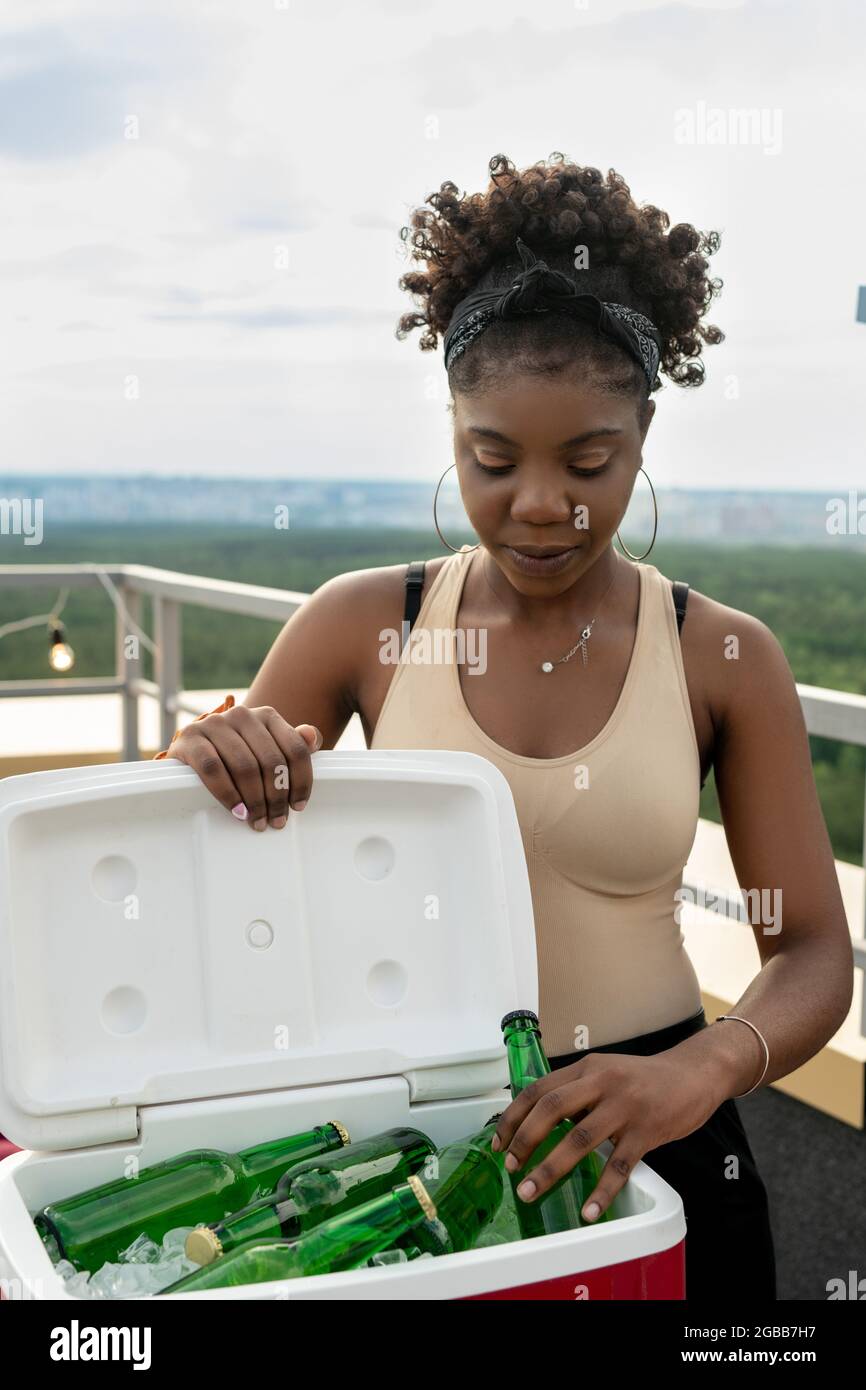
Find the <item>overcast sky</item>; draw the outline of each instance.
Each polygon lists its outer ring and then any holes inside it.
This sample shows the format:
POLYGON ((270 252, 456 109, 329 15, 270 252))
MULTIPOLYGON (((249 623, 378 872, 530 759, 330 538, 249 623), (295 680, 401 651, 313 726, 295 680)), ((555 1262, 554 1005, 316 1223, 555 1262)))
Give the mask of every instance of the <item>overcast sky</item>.
POLYGON ((696 392, 665 385, 643 457, 654 484, 839 490, 864 483, 866 324, 855 323, 857 286, 866 282, 866 113, 863 0, 672 4, 611 0, 284 0, 5 0, 0 7, 0 256, 3 374, 0 426, 7 469, 28 472, 137 472, 435 479, 452 459, 442 358, 393 337, 396 319, 410 304, 396 283, 408 265, 398 233, 410 210, 446 179, 471 192, 486 186, 488 159, 501 151, 523 166, 559 149, 576 162, 621 172, 637 198, 723 237, 712 271, 726 281, 709 317, 728 334, 724 345, 706 350, 707 380, 696 392), (747 140, 725 121, 723 142, 707 143, 709 121, 747 108, 762 121, 747 140))

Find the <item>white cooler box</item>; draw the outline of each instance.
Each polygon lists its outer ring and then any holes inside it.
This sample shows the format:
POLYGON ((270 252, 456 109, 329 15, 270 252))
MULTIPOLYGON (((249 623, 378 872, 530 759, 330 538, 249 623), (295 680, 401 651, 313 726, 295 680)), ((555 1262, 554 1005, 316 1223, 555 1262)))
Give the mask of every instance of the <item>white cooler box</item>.
MULTIPOLYGON (((131 1155, 141 1167, 197 1147, 236 1150, 338 1119, 356 1140, 392 1126, 412 1124, 441 1146, 479 1128, 510 1101, 500 1019, 515 1007, 537 1008, 536 958, 530 890, 518 823, 508 782, 489 760, 465 752, 390 751, 317 752, 311 804, 279 831, 253 832, 218 805, 192 770, 170 759, 9 776, 0 783, 0 1130, 23 1150, 0 1162, 0 1288, 6 1297, 68 1299, 30 1218, 43 1205, 128 1173, 131 1155)), ((685 1219, 681 1199, 658 1175, 640 1162, 616 1202, 621 1218, 602 1225, 390 1267, 370 1268, 181 1297, 280 1299, 683 1298, 685 1219)))

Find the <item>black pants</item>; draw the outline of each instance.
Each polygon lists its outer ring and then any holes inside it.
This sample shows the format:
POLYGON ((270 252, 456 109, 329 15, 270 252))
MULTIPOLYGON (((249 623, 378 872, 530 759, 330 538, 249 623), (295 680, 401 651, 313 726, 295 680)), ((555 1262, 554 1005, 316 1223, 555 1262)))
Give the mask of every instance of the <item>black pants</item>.
MULTIPOLYGON (((680 1194, 686 1219, 686 1300, 713 1299, 720 1315, 729 1303, 735 1306, 744 1301, 770 1302, 776 1300, 775 1254, 769 1218, 768 1198, 734 1099, 727 1099, 694 1133, 646 1152, 642 1159, 680 1194), (739 1159, 739 1177, 726 1177, 731 1154, 739 1159)), ((625 1041, 549 1058, 552 1071, 574 1063, 591 1052, 620 1053, 648 1056, 668 1049, 708 1025, 702 1008, 696 1015, 674 1026, 625 1041)))

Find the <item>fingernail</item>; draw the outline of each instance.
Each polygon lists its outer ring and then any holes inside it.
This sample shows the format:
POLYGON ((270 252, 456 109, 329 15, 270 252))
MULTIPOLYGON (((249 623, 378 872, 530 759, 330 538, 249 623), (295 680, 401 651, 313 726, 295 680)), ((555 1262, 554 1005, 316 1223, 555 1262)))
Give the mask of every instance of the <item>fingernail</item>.
POLYGON ((272 827, 278 829, 283 827, 287 822, 287 817, 281 816, 271 822, 272 827))
POLYGON ((264 830, 267 826, 267 822, 266 818, 261 818, 253 822, 253 827, 255 831, 260 831, 264 830))
POLYGON ((583 1211, 584 1218, 589 1221, 595 1221, 600 1214, 600 1206, 595 1202, 590 1202, 583 1211))
POLYGON ((307 799, 301 801, 294 804, 292 808, 296 811, 302 811, 308 803, 307 799))
POLYGON ((519 1166, 518 1161, 514 1155, 509 1153, 506 1157, 504 1163, 505 1168, 510 1172, 513 1172, 517 1170, 519 1166))
POLYGON ((521 1198, 526 1199, 533 1197, 536 1191, 536 1186, 534 1182, 527 1179, 520 1184, 517 1189, 517 1193, 521 1198))
POLYGON ((491 1146, 492 1150, 497 1151, 501 1148, 500 1141, 498 1135, 494 1135, 491 1141, 491 1146))
POLYGON ((231 809, 231 814, 240 820, 246 820, 248 813, 247 808, 243 802, 239 802, 231 809))

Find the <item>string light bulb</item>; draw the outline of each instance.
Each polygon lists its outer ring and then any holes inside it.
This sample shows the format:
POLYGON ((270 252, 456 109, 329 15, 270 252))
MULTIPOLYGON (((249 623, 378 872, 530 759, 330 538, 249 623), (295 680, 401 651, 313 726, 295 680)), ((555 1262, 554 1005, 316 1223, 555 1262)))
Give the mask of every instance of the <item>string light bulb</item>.
POLYGON ((70 670, 74 664, 75 655, 73 650, 66 640, 65 628, 61 622, 57 621, 50 628, 51 633, 49 657, 49 663, 52 669, 60 673, 64 673, 70 670))

